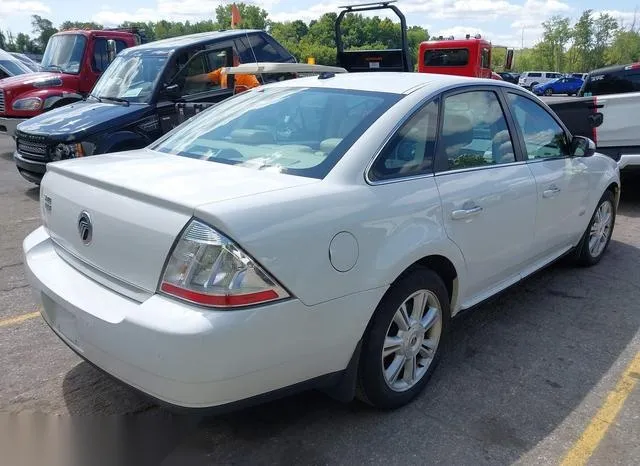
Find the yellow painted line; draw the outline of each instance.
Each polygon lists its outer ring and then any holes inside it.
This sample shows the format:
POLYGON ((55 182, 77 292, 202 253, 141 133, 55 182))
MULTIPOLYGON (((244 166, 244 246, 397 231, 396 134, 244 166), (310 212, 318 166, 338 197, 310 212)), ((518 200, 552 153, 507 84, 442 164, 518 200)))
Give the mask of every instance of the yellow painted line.
POLYGON ((609 428, 624 405, 625 401, 640 379, 640 351, 634 358, 625 370, 615 387, 608 395, 604 403, 592 419, 582 435, 567 454, 561 464, 563 466, 584 466, 597 448, 609 428))
POLYGON ((28 320, 35 318, 40 316, 40 311, 24 314, 14 317, 0 320, 0 327, 6 327, 16 325, 28 320))

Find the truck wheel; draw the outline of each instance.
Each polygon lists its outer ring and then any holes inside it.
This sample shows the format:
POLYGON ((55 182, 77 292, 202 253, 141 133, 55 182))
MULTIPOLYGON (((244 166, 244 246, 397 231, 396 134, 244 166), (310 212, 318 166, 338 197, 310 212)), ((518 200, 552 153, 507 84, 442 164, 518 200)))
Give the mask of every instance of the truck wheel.
POLYGON ((408 403, 422 392, 438 362, 448 328, 450 313, 450 307, 447 289, 441 278, 432 270, 422 267, 418 267, 394 283, 379 304, 365 334, 360 358, 357 395, 359 399, 377 408, 388 409, 398 408, 408 403))

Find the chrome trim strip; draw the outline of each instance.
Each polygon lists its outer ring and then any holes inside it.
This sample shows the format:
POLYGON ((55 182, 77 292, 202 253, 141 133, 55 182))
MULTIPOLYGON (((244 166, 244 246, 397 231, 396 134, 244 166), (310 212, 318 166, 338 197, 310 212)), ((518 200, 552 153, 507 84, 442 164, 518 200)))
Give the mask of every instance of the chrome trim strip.
POLYGON ((51 237, 55 250, 59 256, 72 267, 84 275, 96 282, 114 291, 123 296, 140 303, 145 301, 154 294, 138 286, 116 277, 86 262, 60 244, 60 243, 51 237))

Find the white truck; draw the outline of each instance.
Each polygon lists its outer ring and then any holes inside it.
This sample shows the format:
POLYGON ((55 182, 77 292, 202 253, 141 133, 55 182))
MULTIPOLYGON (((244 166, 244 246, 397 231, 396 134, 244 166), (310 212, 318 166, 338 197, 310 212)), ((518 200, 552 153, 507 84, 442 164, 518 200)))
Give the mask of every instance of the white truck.
POLYGON ((626 171, 640 168, 640 119, 637 115, 640 110, 640 63, 615 66, 595 70, 589 73, 577 97, 561 98, 544 98, 545 102, 557 113, 572 133, 589 137, 596 143, 598 152, 608 155, 617 161, 621 170, 626 171))

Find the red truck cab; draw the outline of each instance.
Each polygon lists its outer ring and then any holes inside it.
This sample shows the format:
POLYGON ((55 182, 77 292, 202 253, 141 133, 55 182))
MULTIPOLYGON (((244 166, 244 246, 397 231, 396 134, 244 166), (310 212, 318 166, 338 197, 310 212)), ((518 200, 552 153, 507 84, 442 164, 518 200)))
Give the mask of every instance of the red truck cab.
POLYGON ((48 42, 41 63, 43 72, 30 73, 0 80, 0 134, 7 134, 13 137, 18 124, 27 119, 53 109, 82 99, 90 93, 97 80, 120 50, 139 44, 142 38, 135 32, 130 30, 87 30, 73 29, 54 34, 48 42))
POLYGON ((419 47, 418 71, 424 73, 432 73, 487 78, 492 78, 491 61, 491 55, 492 47, 490 42, 478 36, 472 38, 467 35, 467 39, 445 39, 422 42, 419 47))

